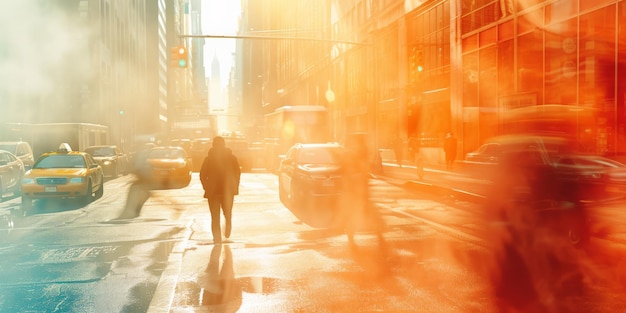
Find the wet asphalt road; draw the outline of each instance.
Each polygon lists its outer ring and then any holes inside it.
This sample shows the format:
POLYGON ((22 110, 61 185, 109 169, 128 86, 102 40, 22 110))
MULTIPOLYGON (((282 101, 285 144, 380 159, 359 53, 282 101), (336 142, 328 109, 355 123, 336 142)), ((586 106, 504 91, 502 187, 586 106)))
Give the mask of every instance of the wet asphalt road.
MULTIPOLYGON (((232 236, 228 244, 213 246, 209 228, 209 215, 196 176, 189 187, 182 189, 153 191, 139 218, 129 221, 110 221, 121 213, 129 183, 129 176, 109 181, 103 198, 85 207, 70 202, 41 204, 36 214, 23 218, 8 215, 19 203, 19 198, 1 202, 0 209, 14 225, 2 228, 4 238, 0 238, 0 311, 5 312, 236 312, 496 312, 488 278, 487 262, 493 259, 489 237, 481 218, 479 204, 442 193, 423 193, 425 189, 407 188, 406 181, 412 175, 410 166, 389 178, 373 180, 372 194, 384 226, 381 241, 375 228, 364 218, 352 244, 342 232, 312 225, 298 218, 302 212, 289 211, 278 201, 275 175, 262 173, 247 173, 243 175, 241 195, 236 198, 232 236), (178 254, 179 260, 174 283, 163 293, 164 275, 171 270, 173 255, 178 254)), ((601 228, 602 255, 613 257, 594 260, 603 274, 624 275, 613 271, 624 249, 623 215, 608 206, 602 211, 606 221, 601 228), (612 248, 606 249, 607 238, 612 248)), ((593 294, 602 293, 607 297, 567 298, 573 303, 584 303, 589 312, 614 312, 625 304, 618 297, 621 285, 597 284, 593 294)), ((451 177, 449 173, 433 171, 418 186, 451 177)))

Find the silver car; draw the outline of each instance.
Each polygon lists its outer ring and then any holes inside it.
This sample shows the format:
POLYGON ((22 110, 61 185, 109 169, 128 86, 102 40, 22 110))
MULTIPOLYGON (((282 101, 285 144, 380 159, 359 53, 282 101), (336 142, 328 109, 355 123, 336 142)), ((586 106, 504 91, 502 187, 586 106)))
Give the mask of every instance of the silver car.
POLYGON ((25 173, 25 168, 23 162, 14 155, 8 151, 0 150, 0 202, 9 191, 12 195, 17 196, 21 194, 21 181, 25 173))
POLYGON ((0 150, 8 151, 14 155, 21 160, 25 167, 26 171, 30 170, 33 165, 35 160, 33 152, 31 145, 27 142, 23 141, 5 141, 0 143, 0 150))

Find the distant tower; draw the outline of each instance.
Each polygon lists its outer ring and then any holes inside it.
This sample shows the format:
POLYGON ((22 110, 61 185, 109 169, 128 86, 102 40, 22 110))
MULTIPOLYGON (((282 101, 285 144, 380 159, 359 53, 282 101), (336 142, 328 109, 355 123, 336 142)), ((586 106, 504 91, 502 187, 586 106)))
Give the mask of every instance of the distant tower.
POLYGON ((220 65, 219 60, 216 53, 212 59, 211 67, 211 71, 209 91, 209 110, 221 109, 225 109, 225 104, 221 102, 221 92, 220 69, 220 65))
POLYGON ((227 124, 227 105, 224 100, 224 93, 221 86, 220 71, 220 65, 219 60, 216 53, 212 59, 211 68, 211 74, 209 88, 209 112, 216 115, 217 127, 218 133, 225 131, 229 131, 227 124))

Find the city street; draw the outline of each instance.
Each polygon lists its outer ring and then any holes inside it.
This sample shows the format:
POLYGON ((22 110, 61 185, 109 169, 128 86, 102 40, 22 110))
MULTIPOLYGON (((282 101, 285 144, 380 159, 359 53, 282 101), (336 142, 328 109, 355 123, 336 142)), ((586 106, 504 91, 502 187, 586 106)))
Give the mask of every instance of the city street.
POLYGON ((626 0, 518 1, 487 0, 475 1, 419 0, 248 1, 154 0, 111 1, 22 0, 0 2, 0 14, 8 29, 0 38, 0 200, 0 312, 104 312, 121 313, 256 312, 332 313, 337 312, 500 313, 626 313, 626 74, 626 0), (216 220, 218 205, 227 208, 221 218, 221 235, 216 220))
MULTIPOLYGON (((485 252, 477 236, 481 231, 465 210, 424 198, 381 180, 373 180, 373 201, 379 204, 385 224, 382 244, 373 230, 364 229, 356 235, 354 247, 350 245, 345 234, 321 228, 313 228, 300 221, 280 204, 274 191, 275 178, 264 174, 244 174, 243 190, 235 205, 233 235, 229 244, 217 248, 213 246, 209 228, 209 213, 203 207, 190 227, 192 231, 185 248, 183 259, 196 259, 194 267, 183 261, 172 305, 172 312, 207 311, 222 307, 225 311, 258 312, 310 312, 329 311, 363 312, 374 311, 413 312, 483 312, 490 305, 484 281, 476 271, 485 252), (219 277, 211 276, 212 268, 220 268, 219 277), (445 225, 431 220, 447 216, 445 225), (221 258, 213 257, 221 252, 221 258)), ((162 311, 163 301, 153 307, 155 312, 162 311)))
MULTIPOLYGON (((365 227, 356 234, 353 245, 341 231, 309 226, 281 204, 277 196, 276 175, 264 173, 243 173, 240 195, 236 197, 232 236, 224 245, 213 245, 210 233, 210 216, 196 176, 186 189, 154 190, 138 218, 131 220, 112 220, 122 212, 131 176, 124 176, 107 182, 104 198, 84 207, 72 202, 38 204, 34 215, 23 217, 7 215, 19 205, 19 197, 1 203, 2 214, 13 221, 13 227, 3 227, 0 251, 0 306, 2 312, 29 311, 170 312, 373 312, 496 312, 489 279, 493 273, 493 248, 497 242, 481 217, 482 205, 457 199, 442 192, 429 193, 427 178, 420 184, 406 182, 412 167, 399 168, 387 165, 385 169, 386 176, 372 180, 372 198, 385 225, 380 241, 374 229, 365 227)), ((624 248, 623 213, 608 207, 598 213, 606 221, 599 238, 593 239, 593 256, 584 259, 594 266, 596 283, 584 296, 567 296, 568 303, 587 306, 590 312, 614 312, 625 303, 618 297, 623 291, 617 266, 623 257, 624 248)), ((432 170, 429 174, 431 182, 451 174, 432 170)))

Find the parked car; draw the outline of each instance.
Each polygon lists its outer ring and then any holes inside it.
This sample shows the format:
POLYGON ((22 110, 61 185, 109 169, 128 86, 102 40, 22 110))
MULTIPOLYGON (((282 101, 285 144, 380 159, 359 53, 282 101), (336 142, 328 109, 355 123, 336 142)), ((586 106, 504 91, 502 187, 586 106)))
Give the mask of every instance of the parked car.
POLYGON ((105 177, 110 177, 117 178, 120 174, 124 175, 128 173, 130 164, 129 158, 125 152, 119 146, 113 145, 101 145, 99 146, 92 146, 85 149, 84 151, 90 154, 103 169, 105 177))
POLYGON ((543 152, 547 162, 554 162, 556 156, 568 153, 584 153, 584 148, 577 142, 574 139, 554 134, 547 133, 545 134, 540 133, 536 134, 515 134, 493 137, 488 140, 475 151, 466 154, 466 160, 473 161, 491 163, 498 163, 503 153, 508 151, 530 149, 537 149, 543 152))
POLYGON ((556 166, 562 169, 570 169, 565 172, 575 173, 577 177, 572 177, 572 179, 577 179, 581 185, 580 193, 584 200, 591 201, 595 201, 622 198, 626 195, 626 165, 617 161, 602 156, 583 154, 571 154, 560 156, 556 161, 556 166))
POLYGON ((32 208, 33 200, 38 199, 63 198, 81 198, 87 203, 102 196, 104 191, 104 174, 102 168, 93 158, 89 153, 76 151, 72 151, 68 144, 61 144, 57 151, 42 154, 37 160, 30 171, 25 174, 21 184, 22 196, 22 208, 26 213, 32 208))
POLYGON ((496 142, 489 142, 480 146, 477 150, 467 153, 464 160, 471 162, 496 163, 501 155, 501 148, 500 143, 496 142))
POLYGON ((199 172, 201 168, 203 162, 209 151, 212 146, 212 138, 199 138, 192 140, 191 146, 191 155, 193 166, 193 172, 199 172))
POLYGON ((341 195, 342 171, 342 164, 346 151, 342 145, 337 143, 322 143, 318 144, 296 144, 289 149, 280 163, 278 171, 279 183, 279 199, 289 209, 304 208, 310 209, 319 205, 323 206, 332 205, 338 201, 341 195))
POLYGON ((488 205, 493 206, 490 210, 499 210, 506 207, 509 212, 501 216, 514 216, 523 212, 528 212, 536 217, 522 219, 529 221, 534 221, 534 225, 527 225, 528 229, 542 229, 567 238, 573 245, 579 245, 587 241, 589 237, 589 225, 587 219, 587 198, 584 191, 588 186, 584 181, 586 173, 581 167, 573 166, 563 166, 562 161, 565 156, 572 156, 583 155, 582 147, 574 140, 567 137, 551 135, 522 134, 498 137, 491 140, 499 145, 499 154, 493 167, 484 167, 492 173, 492 189, 489 194, 488 205))
POLYGON ((30 170, 34 163, 35 159, 32 148, 28 142, 22 141, 5 141, 0 143, 0 150, 8 151, 14 155, 21 160, 25 167, 26 171, 30 170))
POLYGON ((161 146, 152 148, 148 154, 147 159, 148 167, 150 172, 148 176, 152 181, 156 188, 163 188, 182 187, 186 186, 190 183, 191 179, 193 165, 191 157, 187 153, 182 147, 170 146, 161 146))
POLYGON ((170 141, 170 146, 174 146, 181 147, 184 149, 187 154, 189 154, 191 153, 192 141, 189 139, 174 139, 170 141))
POLYGON ((9 191, 15 196, 19 195, 21 192, 21 182, 25 172, 25 168, 23 162, 14 155, 8 151, 0 150, 0 202, 9 191))

